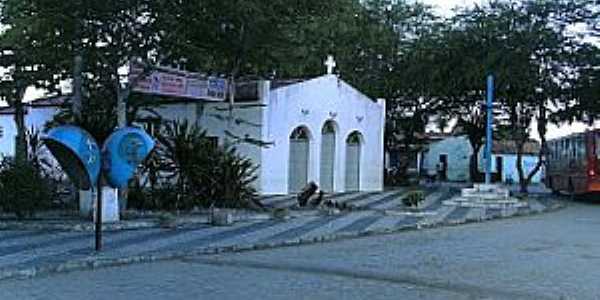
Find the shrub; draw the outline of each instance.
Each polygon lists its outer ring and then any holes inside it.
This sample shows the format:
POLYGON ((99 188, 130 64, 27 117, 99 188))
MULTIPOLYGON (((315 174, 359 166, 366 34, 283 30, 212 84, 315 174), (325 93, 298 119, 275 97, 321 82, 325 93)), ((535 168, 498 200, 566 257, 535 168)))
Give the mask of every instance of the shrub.
POLYGON ((145 209, 152 208, 177 210, 182 209, 188 210, 197 207, 208 207, 212 206, 230 208, 237 208, 248 207, 248 203, 255 200, 257 196, 257 192, 252 184, 257 178, 255 174, 257 167, 248 159, 239 155, 233 147, 215 145, 202 129, 187 122, 168 121, 164 123, 161 132, 156 136, 157 148, 153 155, 145 164, 142 177, 147 181, 143 192, 134 192, 134 200, 133 204, 145 209), (139 194, 145 194, 145 200, 139 200, 139 194))
POLYGON ((158 222, 160 227, 165 228, 175 228, 177 223, 177 220, 175 216, 169 213, 163 213, 159 215, 158 216, 158 222))
MULTIPOLYGON (((207 194, 203 196, 211 202, 210 205, 214 204, 219 207, 239 208, 248 207, 249 202, 254 201, 257 197, 257 192, 252 185, 257 177, 255 174, 257 167, 248 159, 237 154, 235 148, 229 147, 214 147, 213 151, 216 161, 212 169, 196 170, 200 173, 204 173, 204 178, 209 179, 211 184, 207 194)), ((207 182, 193 181, 193 187, 202 187, 207 182)), ((193 179, 202 177, 196 175, 193 179)), ((197 203, 206 205, 207 203, 197 203)))
POLYGON ((32 217, 36 211, 48 209, 58 202, 60 194, 65 189, 59 185, 64 176, 57 163, 52 157, 41 141, 39 132, 33 129, 26 131, 27 152, 24 160, 18 161, 14 158, 3 158, 0 162, 0 209, 6 212, 13 213, 20 219, 27 217, 32 217))
POLYGON ((10 159, 4 159, 0 164, 0 202, 0 206, 5 212, 14 213, 20 219, 27 217, 32 217, 36 211, 50 208, 54 199, 53 188, 51 182, 44 177, 34 165, 30 162, 17 163, 10 159))
POLYGON ((420 203, 424 200, 425 197, 423 191, 418 190, 414 190, 407 193, 407 195, 402 199, 403 203, 405 206, 414 207, 418 207, 420 203))

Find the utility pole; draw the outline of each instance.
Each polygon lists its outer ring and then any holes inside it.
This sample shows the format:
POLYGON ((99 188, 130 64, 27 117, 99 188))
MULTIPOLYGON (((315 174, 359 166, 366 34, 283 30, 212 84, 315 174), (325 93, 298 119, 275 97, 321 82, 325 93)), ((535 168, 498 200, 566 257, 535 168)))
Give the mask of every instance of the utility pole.
POLYGON ((80 120, 82 116, 82 89, 83 81, 82 74, 83 70, 82 43, 82 26, 83 28, 82 20, 78 17, 76 17, 76 22, 75 35, 74 46, 73 71, 72 100, 72 108, 75 120, 80 120))
POLYGON ((494 90, 494 77, 491 73, 487 78, 487 97, 486 106, 487 114, 486 135, 485 158, 485 184, 491 184, 492 155, 493 139, 492 127, 493 125, 493 112, 494 90))
POLYGON ((118 72, 116 72, 117 90, 116 89, 117 97, 117 118, 118 128, 122 128, 126 126, 127 126, 127 109, 126 100, 122 91, 121 88, 118 75, 118 72))
POLYGON ((82 115, 82 79, 83 59, 80 52, 80 45, 77 45, 76 54, 74 58, 73 75, 73 85, 72 108, 75 119, 79 120, 82 115))

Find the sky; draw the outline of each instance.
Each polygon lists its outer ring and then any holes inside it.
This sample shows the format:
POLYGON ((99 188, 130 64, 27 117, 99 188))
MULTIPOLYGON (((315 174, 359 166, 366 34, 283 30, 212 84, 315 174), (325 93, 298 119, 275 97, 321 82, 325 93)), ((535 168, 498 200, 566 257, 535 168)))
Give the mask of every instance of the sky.
POLYGON ((449 16, 452 12, 452 8, 454 8, 457 6, 463 7, 466 6, 470 6, 474 4, 480 4, 484 2, 481 0, 476 1, 474 0, 417 0, 414 2, 419 2, 427 4, 434 6, 435 10, 441 15, 449 16))

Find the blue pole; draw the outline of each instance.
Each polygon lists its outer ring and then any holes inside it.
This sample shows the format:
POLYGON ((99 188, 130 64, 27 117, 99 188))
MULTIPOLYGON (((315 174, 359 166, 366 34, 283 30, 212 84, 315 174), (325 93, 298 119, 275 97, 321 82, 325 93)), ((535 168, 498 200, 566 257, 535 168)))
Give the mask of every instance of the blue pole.
POLYGON ((493 118, 493 114, 492 107, 494 99, 494 77, 491 73, 487 78, 487 101, 486 105, 487 111, 486 139, 485 152, 485 183, 490 185, 491 181, 492 157, 492 143, 493 139, 492 132, 493 118))

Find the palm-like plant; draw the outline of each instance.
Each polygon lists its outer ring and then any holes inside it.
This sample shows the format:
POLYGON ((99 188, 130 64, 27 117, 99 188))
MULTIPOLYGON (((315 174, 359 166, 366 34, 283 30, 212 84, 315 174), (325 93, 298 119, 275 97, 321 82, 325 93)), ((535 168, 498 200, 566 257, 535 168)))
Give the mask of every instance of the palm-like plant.
POLYGON ((243 207, 256 198, 257 193, 252 184, 257 178, 255 174, 257 167, 248 159, 240 156, 233 147, 216 145, 201 128, 186 121, 165 121, 160 132, 156 137, 158 144, 155 154, 146 164, 146 175, 150 184, 157 184, 166 188, 170 184, 175 184, 176 196, 172 204, 166 203, 160 206, 179 209, 197 206, 243 207))

